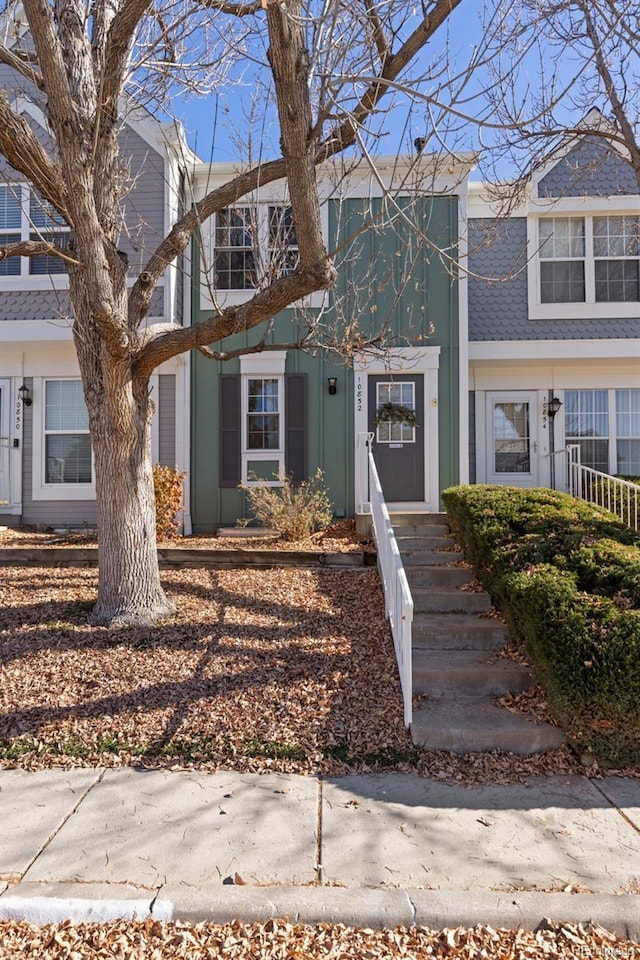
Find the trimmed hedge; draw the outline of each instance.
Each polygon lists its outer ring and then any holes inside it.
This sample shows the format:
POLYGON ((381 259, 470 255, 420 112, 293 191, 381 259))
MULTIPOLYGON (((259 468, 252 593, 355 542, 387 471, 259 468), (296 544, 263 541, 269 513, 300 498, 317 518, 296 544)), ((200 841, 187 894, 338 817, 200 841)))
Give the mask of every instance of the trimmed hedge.
POLYGON ((453 529, 477 575, 507 619, 513 635, 524 641, 540 683, 545 688, 552 710, 580 749, 590 748, 603 759, 613 763, 640 763, 640 537, 606 512, 556 491, 476 485, 445 490, 443 498, 453 529))

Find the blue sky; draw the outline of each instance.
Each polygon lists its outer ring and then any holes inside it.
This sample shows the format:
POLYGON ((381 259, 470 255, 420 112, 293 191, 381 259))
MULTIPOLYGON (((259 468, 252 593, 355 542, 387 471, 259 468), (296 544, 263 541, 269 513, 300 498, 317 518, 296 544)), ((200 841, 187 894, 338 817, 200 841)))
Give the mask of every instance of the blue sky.
MULTIPOLYGON (((250 97, 250 88, 248 84, 240 84, 233 88, 233 95, 218 99, 215 95, 204 98, 192 97, 175 105, 176 115, 184 124, 190 146, 195 150, 203 160, 226 161, 238 159, 238 150, 230 139, 224 103, 230 103, 229 110, 238 116, 247 105, 250 97)), ((472 48, 479 40, 481 33, 480 17, 483 5, 481 0, 466 0, 454 12, 445 30, 437 34, 428 50, 442 50, 448 41, 452 55, 451 59, 456 69, 466 64, 472 48)), ((407 111, 397 108, 387 113, 383 121, 384 136, 381 141, 379 152, 392 154, 413 149, 413 139, 426 131, 423 107, 413 109, 411 120, 407 121, 407 111)))

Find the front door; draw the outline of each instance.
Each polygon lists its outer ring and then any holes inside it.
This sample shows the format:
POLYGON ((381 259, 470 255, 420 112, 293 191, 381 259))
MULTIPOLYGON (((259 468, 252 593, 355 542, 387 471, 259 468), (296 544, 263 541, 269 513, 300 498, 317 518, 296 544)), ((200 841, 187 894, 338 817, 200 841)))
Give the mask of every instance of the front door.
POLYGON ((10 501, 9 480, 9 456, 10 398, 10 382, 6 380, 0 380, 0 514, 10 501))
POLYGON ((538 484, 538 462, 537 409, 538 405, 537 394, 531 391, 491 393, 487 394, 487 435, 488 445, 487 482, 494 484, 531 487, 538 484))
POLYGON ((424 375, 399 375, 368 376, 368 431, 374 434, 373 452, 386 502, 397 503, 425 500, 425 467, 424 463, 425 439, 424 408, 424 375))

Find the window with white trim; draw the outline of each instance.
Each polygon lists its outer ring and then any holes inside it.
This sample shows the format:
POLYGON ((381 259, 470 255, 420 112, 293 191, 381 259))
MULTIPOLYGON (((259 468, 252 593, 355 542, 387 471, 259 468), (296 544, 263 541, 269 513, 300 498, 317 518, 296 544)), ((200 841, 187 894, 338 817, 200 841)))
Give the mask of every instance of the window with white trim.
POLYGON ((640 303, 640 216, 608 216, 594 215, 590 216, 565 216, 539 218, 538 225, 539 295, 541 304, 579 304, 640 303))
POLYGON ((285 472, 285 373, 286 351, 270 351, 263 354, 248 355, 240 357, 242 422, 241 457, 241 483, 250 485, 259 481, 272 486, 280 485, 279 477, 285 472))
POLYGON ((269 210, 269 268, 272 278, 282 277, 293 273, 298 266, 299 258, 299 251, 291 207, 270 205, 269 210))
POLYGON ((213 233, 213 265, 214 287, 219 291, 238 291, 253 290, 262 284, 292 273, 298 265, 299 251, 291 207, 281 204, 260 203, 252 206, 232 207, 221 210, 215 215, 213 233))
POLYGON ((214 238, 214 261, 215 287, 220 290, 242 290, 255 288, 257 281, 256 258, 256 226, 251 207, 232 207, 220 211, 215 215, 214 238))
POLYGON ((93 479, 91 442, 89 432, 88 416, 80 380, 45 380, 44 385, 44 483, 59 485, 91 484, 93 479))
POLYGON ((564 390, 564 427, 566 444, 579 444, 582 462, 585 465, 602 472, 625 477, 640 477, 640 388, 623 389, 586 389, 564 390))
MULTIPOLYGON (((9 186, 0 186, 0 247, 21 241, 22 216, 19 199, 9 186)), ((21 260, 17 257, 11 257, 0 261, 0 276, 12 276, 20 274, 21 260)))
MULTIPOLYGON (((48 242, 62 248, 68 247, 70 230, 68 226, 51 205, 35 190, 24 184, 9 185, 0 185, 0 246, 29 240, 48 242)), ((42 255, 34 257, 11 257, 0 262, 0 277, 31 276, 39 276, 66 273, 64 262, 57 256, 42 255)))
POLYGON ((609 435, 608 390, 566 390, 565 395, 565 438, 567 444, 576 444, 580 447, 581 461, 584 465, 603 472, 609 472, 609 435))
POLYGON ((259 450, 264 451, 280 450, 280 422, 281 412, 280 377, 267 377, 261 378, 247 377, 246 383, 247 393, 247 420, 246 425, 247 449, 251 451, 259 450))

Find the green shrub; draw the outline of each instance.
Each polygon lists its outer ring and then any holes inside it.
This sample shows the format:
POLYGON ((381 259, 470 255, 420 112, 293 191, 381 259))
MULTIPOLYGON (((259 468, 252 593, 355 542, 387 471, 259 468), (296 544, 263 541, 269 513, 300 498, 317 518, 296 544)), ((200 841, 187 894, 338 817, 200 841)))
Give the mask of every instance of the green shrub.
POLYGON ((605 511, 561 493, 548 490, 526 490, 477 485, 446 490, 443 499, 454 530, 478 576, 506 616, 513 634, 524 641, 539 679, 559 720, 582 747, 594 749, 611 762, 640 762, 640 537, 605 511))
POLYGON ((156 534, 157 540, 164 540, 175 536, 180 530, 179 516, 183 506, 183 482, 186 474, 179 471, 177 467, 173 468, 159 464, 154 464, 153 469, 156 509, 156 534))
POLYGON ((333 508, 326 490, 323 473, 319 468, 313 477, 295 486, 290 477, 281 477, 279 487, 273 487, 259 481, 254 485, 241 487, 246 491, 251 512, 256 520, 263 526, 274 530, 284 539, 289 541, 304 540, 313 532, 327 528, 331 522, 333 508))

